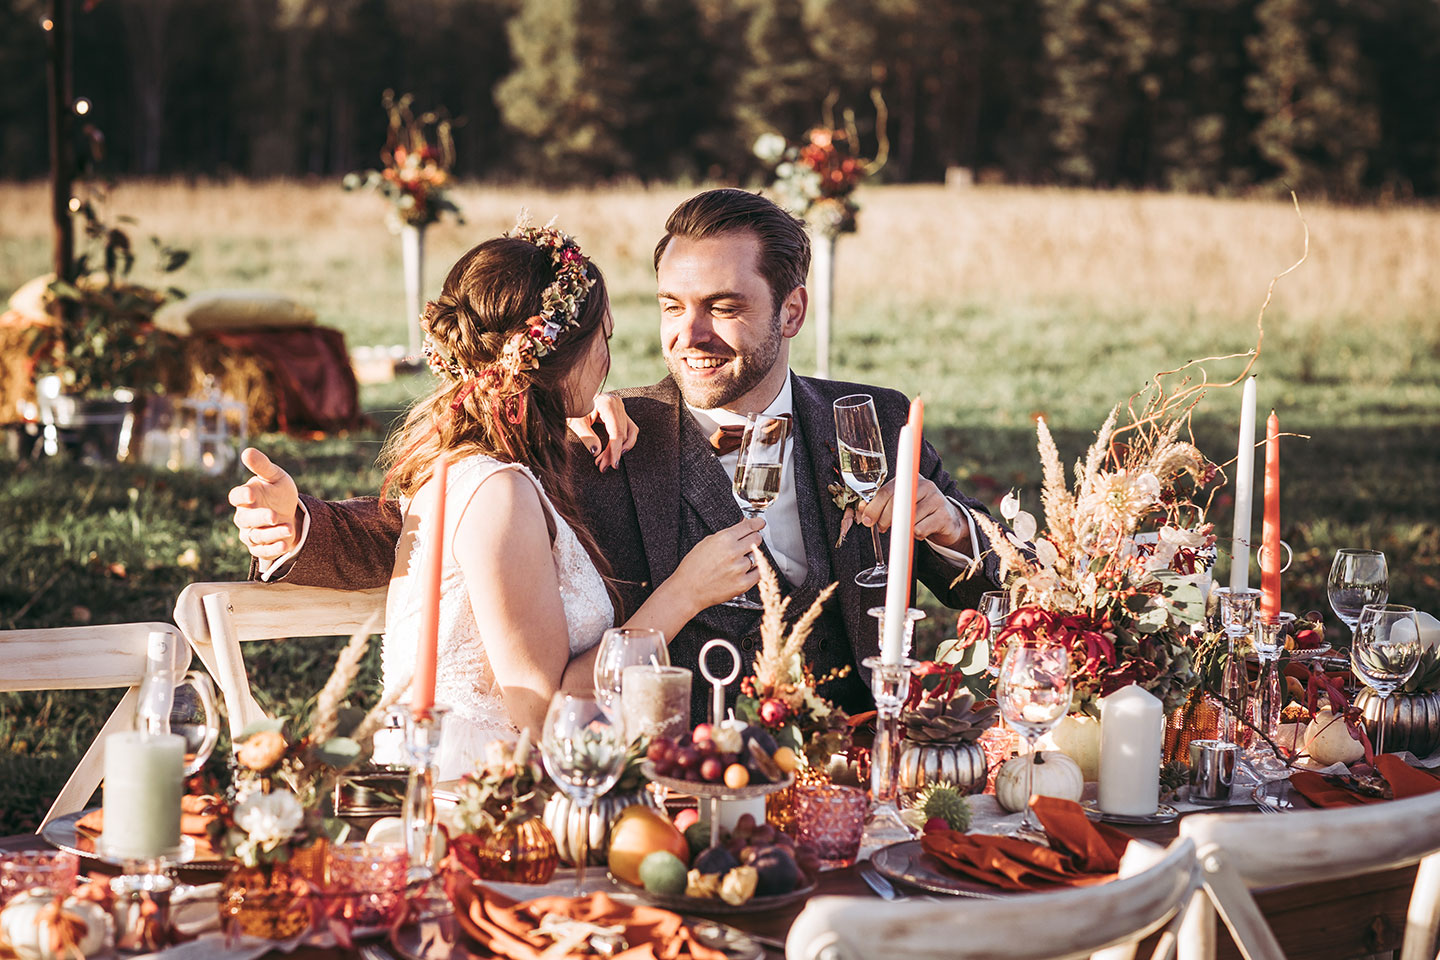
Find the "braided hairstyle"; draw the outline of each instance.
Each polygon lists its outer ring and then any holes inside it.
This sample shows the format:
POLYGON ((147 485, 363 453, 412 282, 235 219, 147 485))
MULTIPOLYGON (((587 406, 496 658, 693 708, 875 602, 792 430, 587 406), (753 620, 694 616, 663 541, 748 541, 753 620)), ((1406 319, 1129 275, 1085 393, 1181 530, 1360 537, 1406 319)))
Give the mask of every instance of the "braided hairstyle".
POLYGON ((579 517, 568 469, 567 409, 588 405, 590 398, 570 397, 569 381, 588 356, 595 336, 604 336, 609 304, 603 275, 593 263, 586 263, 586 274, 594 283, 580 308, 576 322, 534 368, 512 371, 499 362, 507 340, 527 328, 529 319, 540 312, 543 292, 557 278, 551 255, 525 239, 502 237, 483 242, 463 255, 450 270, 439 297, 428 305, 423 322, 437 355, 471 375, 458 379, 442 375, 437 390, 413 405, 400 429, 389 437, 379 458, 387 473, 381 495, 412 496, 428 480, 441 453, 448 453, 452 460, 473 452, 524 465, 538 478, 555 509, 566 519, 604 578, 614 602, 616 595, 609 565, 579 517))

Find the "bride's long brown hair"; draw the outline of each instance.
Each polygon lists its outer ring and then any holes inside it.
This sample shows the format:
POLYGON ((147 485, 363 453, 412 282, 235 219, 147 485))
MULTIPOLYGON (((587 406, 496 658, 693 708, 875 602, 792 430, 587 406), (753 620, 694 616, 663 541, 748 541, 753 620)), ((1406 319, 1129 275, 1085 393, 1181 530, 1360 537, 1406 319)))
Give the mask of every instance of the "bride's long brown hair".
POLYGON ((477 375, 460 380, 442 374, 438 389, 412 406, 401 428, 389 437, 379 458, 387 472, 381 495, 412 496, 428 480, 442 452, 455 459, 474 452, 527 466, 539 480, 552 504, 572 528, 604 579, 613 602, 618 600, 610 567, 580 517, 568 471, 567 393, 570 376, 586 359, 596 336, 604 337, 609 304, 604 278, 597 266, 587 260, 586 275, 594 281, 579 310, 576 325, 565 330, 537 367, 502 377, 499 362, 506 342, 542 310, 542 293, 557 277, 551 254, 525 239, 502 237, 483 242, 463 255, 450 270, 439 297, 428 305, 425 322, 433 347, 442 358, 477 375))

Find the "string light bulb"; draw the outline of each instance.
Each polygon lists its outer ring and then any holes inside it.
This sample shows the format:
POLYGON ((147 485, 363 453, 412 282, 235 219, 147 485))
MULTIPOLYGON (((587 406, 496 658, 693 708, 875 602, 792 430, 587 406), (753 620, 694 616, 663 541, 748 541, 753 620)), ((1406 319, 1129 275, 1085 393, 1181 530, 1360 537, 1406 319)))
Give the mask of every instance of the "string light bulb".
POLYGON ((47 32, 52 31, 54 26, 53 22, 50 18, 46 17, 41 20, 40 24, 43 30, 47 32))
POLYGON ((81 208, 81 202, 79 198, 72 196, 68 203, 69 210, 73 213, 78 213, 81 208))
POLYGON ((91 109, 91 102, 87 99, 82 97, 77 99, 74 104, 74 112, 78 115, 83 116, 89 113, 91 109))

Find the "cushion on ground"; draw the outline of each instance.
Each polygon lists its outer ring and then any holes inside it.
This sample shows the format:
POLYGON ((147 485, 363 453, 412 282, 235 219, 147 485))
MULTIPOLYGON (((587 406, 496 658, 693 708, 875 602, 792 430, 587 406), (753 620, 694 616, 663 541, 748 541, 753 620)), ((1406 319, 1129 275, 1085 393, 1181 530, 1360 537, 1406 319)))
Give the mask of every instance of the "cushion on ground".
POLYGON ((280 294, 263 291, 235 290, 210 290, 166 304, 155 315, 154 322, 160 329, 179 335, 237 329, 269 328, 313 325, 316 316, 314 311, 280 294))

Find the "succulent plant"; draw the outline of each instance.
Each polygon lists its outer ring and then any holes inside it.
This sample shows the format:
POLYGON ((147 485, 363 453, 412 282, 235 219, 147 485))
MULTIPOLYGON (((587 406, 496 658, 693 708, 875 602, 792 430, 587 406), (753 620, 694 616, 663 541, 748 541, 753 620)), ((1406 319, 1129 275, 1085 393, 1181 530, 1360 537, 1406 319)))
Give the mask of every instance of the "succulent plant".
POLYGON ((1426 693, 1440 691, 1440 647, 1429 646, 1422 650, 1415 672, 1401 689, 1405 694, 1426 693))
POLYGON ((917 743, 941 743, 950 744, 975 741, 985 730, 994 725, 998 707, 992 700, 977 706, 973 692, 963 690, 948 699, 927 697, 902 716, 906 738, 917 743))
POLYGON ((920 812, 922 824, 934 818, 941 818, 954 830, 963 832, 968 829, 971 821, 971 808, 968 800, 951 782, 939 781, 923 788, 917 796, 912 808, 920 812))

